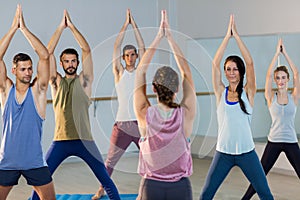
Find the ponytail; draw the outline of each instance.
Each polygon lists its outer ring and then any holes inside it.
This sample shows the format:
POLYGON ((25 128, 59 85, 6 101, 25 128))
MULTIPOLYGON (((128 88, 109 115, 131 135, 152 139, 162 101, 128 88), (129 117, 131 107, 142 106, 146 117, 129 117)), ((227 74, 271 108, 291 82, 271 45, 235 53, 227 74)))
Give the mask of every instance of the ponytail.
POLYGON ((174 92, 169 89, 166 87, 162 85, 154 83, 152 83, 157 93, 159 101, 160 102, 167 106, 171 108, 176 108, 180 107, 180 105, 174 102, 173 103, 174 92))
POLYGON ((246 109, 245 104, 241 97, 242 96, 243 88, 243 82, 244 76, 243 74, 240 78, 240 81, 238 85, 236 91, 237 89, 239 103, 240 105, 241 110, 245 113, 249 115, 248 111, 246 109))
POLYGON ((245 104, 241 97, 242 96, 243 88, 244 87, 243 83, 245 72, 245 65, 243 61, 239 56, 234 55, 226 58, 224 65, 224 71, 225 69, 226 63, 229 61, 236 63, 240 76, 240 80, 238 85, 236 89, 236 90, 238 94, 238 98, 241 110, 245 113, 249 115, 249 114, 245 106, 245 104))

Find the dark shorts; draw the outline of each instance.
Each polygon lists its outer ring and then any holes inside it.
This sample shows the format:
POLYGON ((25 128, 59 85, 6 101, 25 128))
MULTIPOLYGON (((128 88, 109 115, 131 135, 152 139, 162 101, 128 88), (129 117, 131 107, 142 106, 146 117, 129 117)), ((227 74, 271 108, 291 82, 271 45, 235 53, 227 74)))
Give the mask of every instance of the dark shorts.
POLYGON ((40 168, 33 169, 27 170, 0 170, 0 185, 5 186, 10 186, 17 185, 19 179, 21 175, 26 179, 28 185, 37 186, 41 186, 50 183, 52 180, 52 178, 49 170, 48 167, 42 167, 40 168))

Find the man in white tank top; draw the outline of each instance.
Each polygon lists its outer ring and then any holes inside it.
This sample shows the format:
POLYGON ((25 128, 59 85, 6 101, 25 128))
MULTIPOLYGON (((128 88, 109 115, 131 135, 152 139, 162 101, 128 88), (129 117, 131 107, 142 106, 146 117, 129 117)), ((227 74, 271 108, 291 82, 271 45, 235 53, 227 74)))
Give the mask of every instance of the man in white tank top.
MULTIPOLYGON (((134 90, 135 70, 137 65, 136 60, 142 57, 145 51, 145 47, 143 39, 137 26, 129 9, 128 8, 125 22, 120 31, 116 39, 114 46, 113 59, 112 64, 116 90, 119 104, 114 126, 113 127, 110 143, 109 151, 105 163, 108 173, 111 176, 113 169, 132 141, 134 142, 139 150, 138 143, 140 136, 136 119, 133 108, 133 96, 134 90), (126 29, 131 23, 138 46, 138 53, 135 46, 131 45, 126 45, 123 49, 123 55, 121 55, 121 47, 125 34, 126 29), (125 66, 121 63, 121 58, 125 61, 125 66)), ((104 194, 104 190, 101 185, 99 189, 92 199, 99 199, 104 194)))

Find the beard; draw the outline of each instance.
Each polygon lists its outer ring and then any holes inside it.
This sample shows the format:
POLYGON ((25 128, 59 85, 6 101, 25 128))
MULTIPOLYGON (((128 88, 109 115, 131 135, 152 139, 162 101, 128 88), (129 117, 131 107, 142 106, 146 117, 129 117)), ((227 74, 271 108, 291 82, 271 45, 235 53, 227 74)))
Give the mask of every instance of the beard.
POLYGON ((31 75, 29 79, 28 77, 26 78, 19 79, 21 83, 25 84, 29 84, 31 81, 32 78, 31 75))
POLYGON ((77 73, 77 68, 71 67, 67 67, 69 68, 64 69, 66 68, 63 68, 64 72, 68 75, 73 75, 77 73), (74 69, 74 70, 70 72, 70 71, 67 70, 69 69, 74 69))

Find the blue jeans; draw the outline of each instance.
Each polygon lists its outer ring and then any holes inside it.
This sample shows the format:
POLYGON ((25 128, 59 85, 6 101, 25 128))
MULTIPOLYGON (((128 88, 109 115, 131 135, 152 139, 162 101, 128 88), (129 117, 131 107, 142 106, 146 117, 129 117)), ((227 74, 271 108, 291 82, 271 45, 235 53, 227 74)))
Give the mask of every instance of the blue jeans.
POLYGON ((215 155, 211 164, 206 180, 204 187, 200 196, 200 200, 212 200, 217 190, 226 177, 229 172, 234 166, 238 166, 243 172, 247 178, 253 186, 257 192, 261 200, 272 200, 274 199, 270 191, 265 174, 255 151, 253 150, 249 152, 239 155, 232 155, 223 153, 216 151, 215 155))
MULTIPOLYGON (((47 153, 46 157, 46 161, 48 165, 51 174, 53 174, 57 168, 64 160, 70 156, 76 156, 80 158, 87 163, 99 181, 103 186, 106 192, 110 199, 118 200, 120 199, 118 191, 115 185, 108 174, 105 167, 103 163, 102 157, 94 141, 74 140, 67 140, 65 141, 53 141, 51 146, 47 153)), ((32 200, 35 200, 39 199, 38 195, 34 192, 32 196, 32 200)))

